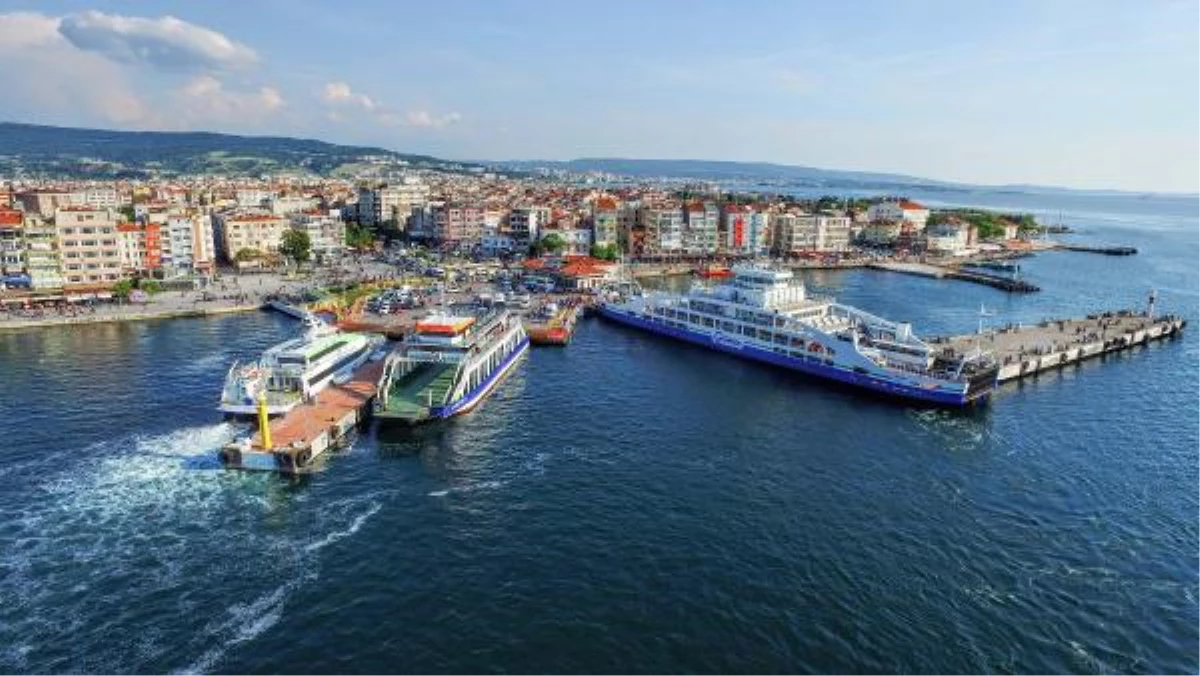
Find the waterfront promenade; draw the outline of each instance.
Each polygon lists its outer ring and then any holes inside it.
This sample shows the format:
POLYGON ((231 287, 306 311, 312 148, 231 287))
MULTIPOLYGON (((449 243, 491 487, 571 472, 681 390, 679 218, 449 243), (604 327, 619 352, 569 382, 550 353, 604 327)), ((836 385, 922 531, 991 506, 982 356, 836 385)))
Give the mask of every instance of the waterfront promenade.
POLYGON ((73 304, 65 303, 56 308, 10 309, 0 310, 0 331, 70 325, 207 316, 258 310, 268 301, 276 298, 295 299, 319 288, 390 277, 396 274, 395 268, 374 262, 364 262, 335 268, 319 268, 309 273, 292 276, 273 272, 220 275, 207 289, 161 292, 150 297, 144 303, 100 301, 73 304))

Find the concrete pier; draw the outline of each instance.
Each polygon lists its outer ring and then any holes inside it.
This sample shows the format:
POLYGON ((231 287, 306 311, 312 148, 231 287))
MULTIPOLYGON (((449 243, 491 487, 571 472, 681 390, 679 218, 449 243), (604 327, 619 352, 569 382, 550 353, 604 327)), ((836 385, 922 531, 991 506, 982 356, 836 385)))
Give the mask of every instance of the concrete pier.
POLYGON ((333 447, 370 412, 370 404, 376 393, 377 383, 383 368, 383 361, 370 361, 363 365, 344 383, 332 383, 314 397, 312 401, 300 404, 281 417, 270 421, 270 447, 264 447, 261 435, 257 434, 228 444, 219 452, 222 463, 227 467, 239 469, 273 471, 288 474, 304 473, 319 457, 333 447))
POLYGON ((1179 334, 1186 324, 1185 320, 1174 316, 1148 317, 1143 313, 1120 311, 1087 316, 1080 319, 1048 320, 1032 326, 1012 326, 986 331, 982 334, 973 334, 934 339, 934 344, 948 347, 959 353, 969 353, 978 347, 994 355, 1000 366, 998 381, 1003 382, 1017 379, 1110 353, 1120 351, 1179 334))
POLYGON ((938 279, 944 278, 955 279, 984 285, 1010 292, 1028 293, 1037 292, 1040 288, 1023 280, 969 271, 959 268, 912 262, 873 262, 868 265, 869 268, 938 279))

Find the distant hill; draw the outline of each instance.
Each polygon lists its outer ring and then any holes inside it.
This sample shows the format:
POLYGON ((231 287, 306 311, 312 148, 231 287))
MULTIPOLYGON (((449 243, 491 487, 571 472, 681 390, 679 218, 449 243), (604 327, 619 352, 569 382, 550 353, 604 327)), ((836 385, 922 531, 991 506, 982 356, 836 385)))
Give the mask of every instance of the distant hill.
POLYGON ((187 174, 261 175, 266 173, 307 172, 325 176, 353 170, 367 156, 402 161, 417 166, 452 170, 466 168, 462 164, 422 155, 405 154, 378 148, 339 145, 308 139, 244 136, 203 132, 137 132, 56 127, 6 122, 0 122, 0 175, 40 175, 97 178, 141 178, 187 174))
POLYGON ((839 186, 850 185, 881 188, 898 187, 957 187, 955 184, 899 174, 834 170, 761 162, 604 158, 582 158, 566 161, 514 161, 499 163, 503 166, 526 171, 540 168, 578 172, 601 172, 640 178, 667 177, 726 182, 732 181, 785 183, 815 186, 839 186))

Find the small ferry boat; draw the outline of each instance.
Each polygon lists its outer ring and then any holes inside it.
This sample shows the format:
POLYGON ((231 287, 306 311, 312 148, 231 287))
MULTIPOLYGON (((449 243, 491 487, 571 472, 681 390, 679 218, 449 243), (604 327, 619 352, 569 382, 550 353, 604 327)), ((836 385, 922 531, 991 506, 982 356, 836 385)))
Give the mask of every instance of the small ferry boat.
POLYGON ((545 304, 524 321, 524 326, 532 344, 539 345, 565 346, 569 344, 573 334, 574 327, 580 312, 580 305, 574 301, 569 301, 565 306, 561 306, 557 303, 551 302, 545 304))
POLYGON ((709 264, 697 268, 693 271, 697 275, 706 278, 729 278, 734 275, 733 271, 727 266, 718 264, 709 264))
POLYGON ((307 312, 304 316, 305 333, 302 337, 286 341, 267 349, 257 361, 244 364, 234 363, 229 370, 223 386, 219 410, 234 417, 256 415, 259 396, 266 395, 268 415, 283 415, 307 398, 314 396, 340 375, 346 376, 369 358, 373 350, 383 343, 382 336, 343 332, 307 312))
POLYGON ((417 322, 413 333, 406 337, 386 359, 374 402, 374 416, 384 422, 392 421, 412 424, 433 419, 447 418, 468 412, 483 400, 529 348, 529 340, 518 317, 506 310, 493 310, 476 315, 455 315, 435 313, 417 322))
POLYGON ((999 367, 988 354, 959 355, 947 349, 937 350, 914 336, 911 324, 890 322, 853 307, 807 295, 804 285, 788 271, 748 265, 733 268, 734 279, 711 289, 696 288, 687 294, 653 293, 603 303, 599 309, 602 316, 625 325, 781 367, 910 400, 945 406, 961 406, 986 399, 995 387, 999 367))

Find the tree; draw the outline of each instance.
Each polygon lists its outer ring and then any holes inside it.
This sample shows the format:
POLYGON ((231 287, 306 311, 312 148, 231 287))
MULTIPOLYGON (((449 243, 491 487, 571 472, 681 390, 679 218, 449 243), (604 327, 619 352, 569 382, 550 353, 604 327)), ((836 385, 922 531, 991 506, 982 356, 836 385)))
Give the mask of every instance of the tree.
POLYGON ((567 244, 566 240, 560 235, 556 233, 551 233, 539 241, 545 251, 556 254, 561 252, 566 248, 567 244))
POLYGON ((361 226, 347 225, 345 237, 345 244, 349 247, 359 249, 369 249, 373 246, 375 238, 375 234, 370 228, 361 226))
POLYGON ((262 257, 262 253, 256 249, 252 248, 243 248, 235 253, 235 260, 239 262, 247 262, 258 259, 262 257))
POLYGON ((594 258, 610 261, 614 261, 618 259, 621 253, 618 245, 614 243, 605 245, 601 244, 593 245, 590 250, 590 255, 594 258))
POLYGON ((122 279, 114 284, 112 288, 112 294, 119 299, 127 299, 134 288, 134 282, 129 279, 122 279))
POLYGON ((311 256, 311 241, 309 236, 306 232, 299 230, 288 230, 283 236, 279 249, 280 253, 298 263, 307 262, 311 256))

